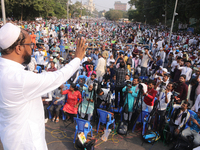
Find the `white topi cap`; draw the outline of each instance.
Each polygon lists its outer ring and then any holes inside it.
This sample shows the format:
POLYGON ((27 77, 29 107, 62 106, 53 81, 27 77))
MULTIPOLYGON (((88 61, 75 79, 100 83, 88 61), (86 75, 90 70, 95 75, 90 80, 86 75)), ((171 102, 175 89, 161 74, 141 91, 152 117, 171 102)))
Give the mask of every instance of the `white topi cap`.
POLYGON ((0 28, 0 48, 5 49, 9 48, 13 43, 14 45, 14 42, 16 42, 20 34, 21 30, 18 26, 15 26, 15 25, 11 23, 8 23, 4 25, 0 28))
POLYGON ((161 70, 167 73, 169 71, 165 68, 164 68, 161 70))

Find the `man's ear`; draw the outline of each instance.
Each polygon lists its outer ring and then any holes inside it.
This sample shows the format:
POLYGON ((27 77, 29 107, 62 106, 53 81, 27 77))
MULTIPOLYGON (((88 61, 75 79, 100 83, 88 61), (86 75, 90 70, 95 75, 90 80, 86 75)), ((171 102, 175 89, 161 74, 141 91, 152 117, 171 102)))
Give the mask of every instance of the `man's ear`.
POLYGON ((22 49, 20 45, 17 45, 15 49, 16 54, 18 55, 22 54, 22 49))

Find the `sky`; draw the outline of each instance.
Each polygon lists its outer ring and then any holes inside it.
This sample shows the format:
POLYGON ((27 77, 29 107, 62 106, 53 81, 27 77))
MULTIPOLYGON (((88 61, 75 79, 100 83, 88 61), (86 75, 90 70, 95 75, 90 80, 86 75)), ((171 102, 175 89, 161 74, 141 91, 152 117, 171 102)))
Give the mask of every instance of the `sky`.
MULTIPOLYGON (((130 0, 93 0, 94 5, 95 3, 95 8, 99 11, 106 10, 107 12, 110 8, 114 8, 114 5, 115 1, 121 1, 123 3, 127 3, 127 11, 130 6, 128 5, 128 1, 130 0)), ((70 0, 74 3, 77 1, 81 2, 81 0, 70 0)), ((82 0, 83 4, 87 2, 87 0, 82 0)))

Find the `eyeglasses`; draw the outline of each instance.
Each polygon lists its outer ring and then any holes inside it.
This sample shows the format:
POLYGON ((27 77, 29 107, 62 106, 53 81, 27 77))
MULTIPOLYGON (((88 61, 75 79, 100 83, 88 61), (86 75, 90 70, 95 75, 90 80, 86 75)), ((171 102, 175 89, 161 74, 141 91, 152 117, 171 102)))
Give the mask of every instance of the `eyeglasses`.
POLYGON ((20 45, 29 45, 31 49, 33 49, 35 44, 33 43, 27 43, 23 44, 20 45))

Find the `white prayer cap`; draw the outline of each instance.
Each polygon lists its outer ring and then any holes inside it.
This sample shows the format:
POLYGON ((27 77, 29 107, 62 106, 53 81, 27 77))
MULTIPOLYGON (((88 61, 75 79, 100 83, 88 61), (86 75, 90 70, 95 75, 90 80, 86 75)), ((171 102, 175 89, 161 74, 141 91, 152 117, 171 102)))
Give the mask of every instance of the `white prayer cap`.
POLYGON ((165 68, 164 68, 161 70, 167 73, 169 71, 165 68))
POLYGON ((60 57, 59 60, 64 61, 64 58, 60 57))
POLYGON ((16 26, 11 23, 8 23, 6 24, 0 28, 0 46, 2 49, 6 49, 10 47, 10 46, 16 42, 20 34, 21 30, 18 26, 16 26))

